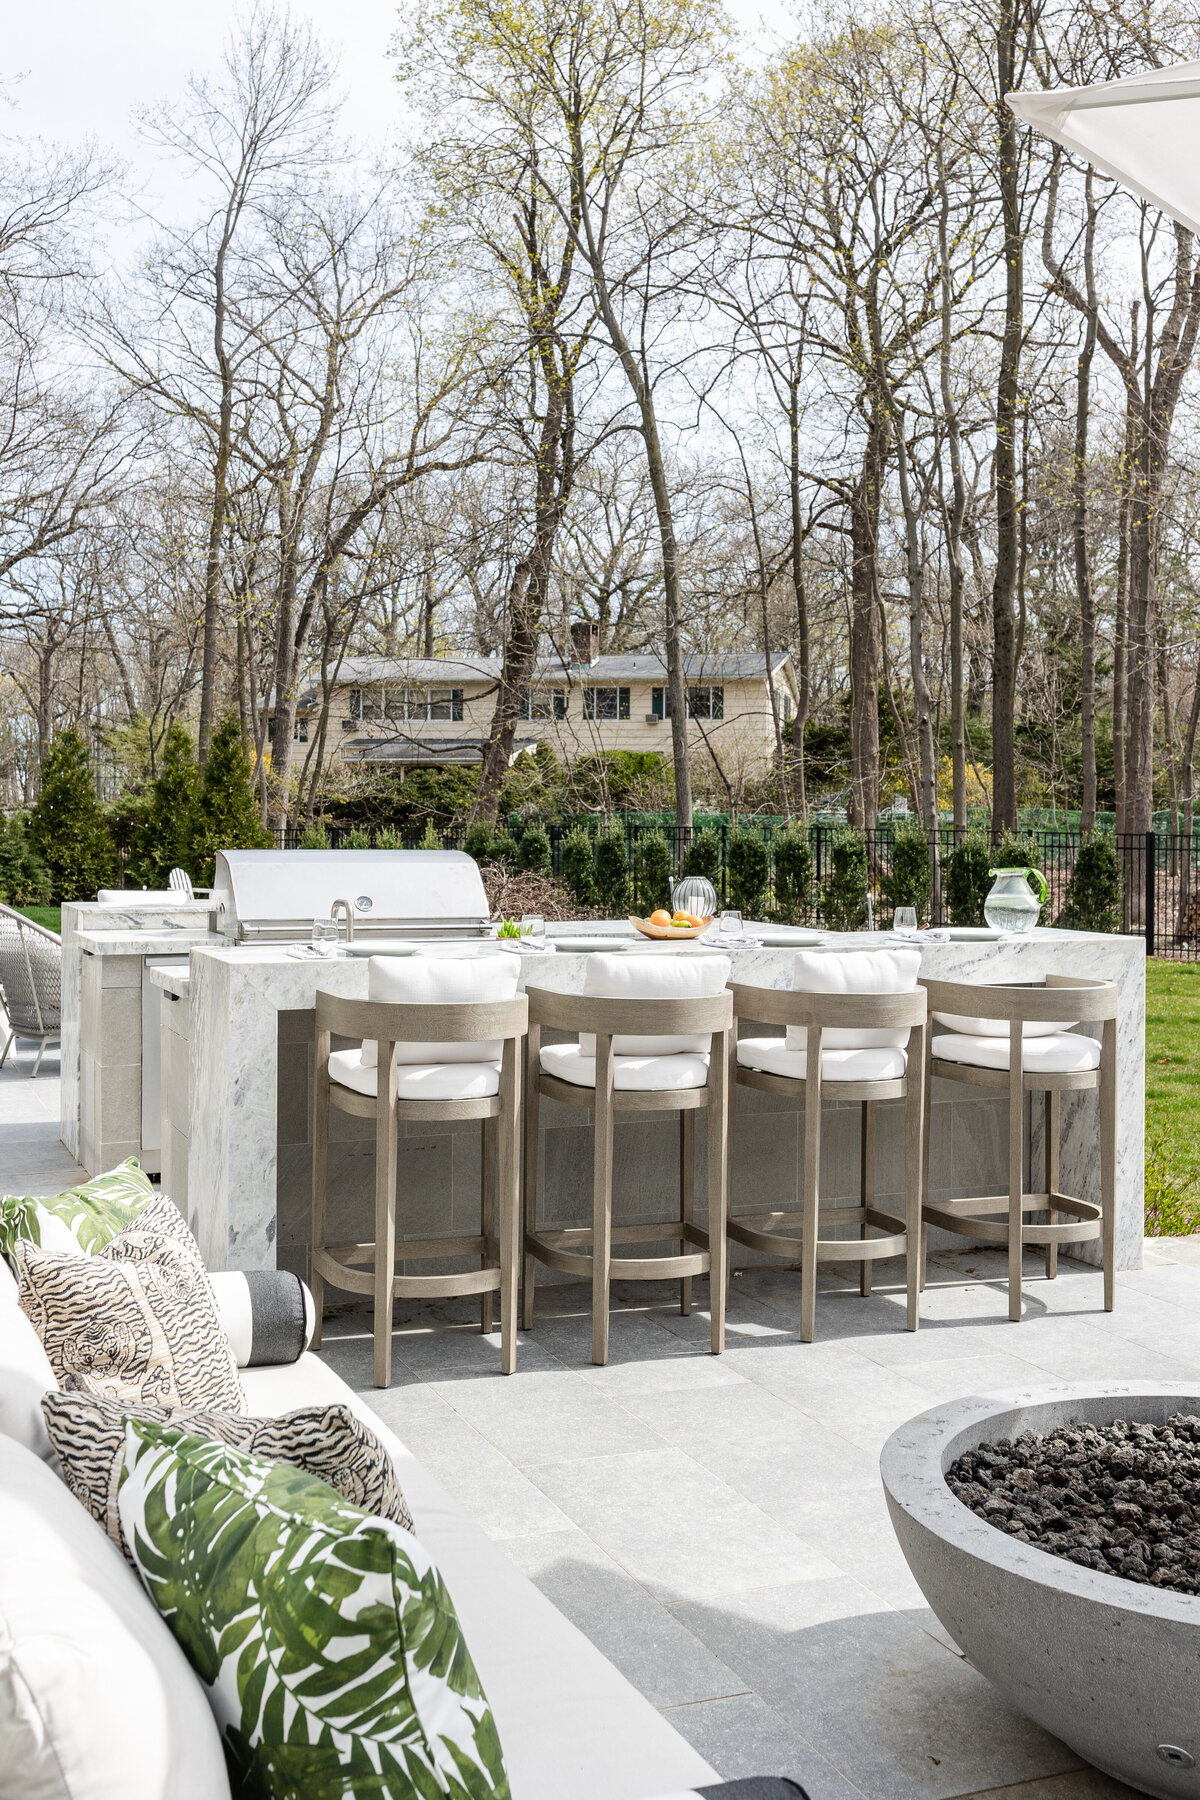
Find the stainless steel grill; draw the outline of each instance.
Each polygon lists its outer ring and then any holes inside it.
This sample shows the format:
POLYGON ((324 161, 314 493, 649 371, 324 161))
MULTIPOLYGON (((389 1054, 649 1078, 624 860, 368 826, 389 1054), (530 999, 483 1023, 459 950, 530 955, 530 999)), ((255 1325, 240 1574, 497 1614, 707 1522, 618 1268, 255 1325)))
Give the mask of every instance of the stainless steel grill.
POLYGON ((346 900, 352 909, 355 941, 393 939, 453 940, 488 936, 489 906, 476 862, 460 851, 297 850, 232 850, 217 853, 211 900, 217 932, 235 942, 286 942, 307 939, 314 919, 329 917, 335 900, 346 900))

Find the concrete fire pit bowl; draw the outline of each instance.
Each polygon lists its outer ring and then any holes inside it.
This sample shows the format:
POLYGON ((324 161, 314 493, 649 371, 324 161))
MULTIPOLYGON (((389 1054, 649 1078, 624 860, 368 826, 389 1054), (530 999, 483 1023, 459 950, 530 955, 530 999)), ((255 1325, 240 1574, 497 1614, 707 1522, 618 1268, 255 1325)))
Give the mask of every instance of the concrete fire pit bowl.
POLYGON ((1199 1381, 1189 1385, 1058 1386, 1000 1397, 966 1399, 922 1413, 895 1432, 884 1447, 880 1465, 892 1522, 910 1568, 934 1612, 971 1662, 1012 1704, 1104 1772, 1162 1800, 1200 1800, 1200 1598, 1092 1570, 1013 1538, 974 1514, 945 1484, 945 1472, 960 1455, 981 1445, 1078 1422, 1105 1425, 1122 1418, 1161 1424, 1173 1413, 1200 1413, 1199 1381))

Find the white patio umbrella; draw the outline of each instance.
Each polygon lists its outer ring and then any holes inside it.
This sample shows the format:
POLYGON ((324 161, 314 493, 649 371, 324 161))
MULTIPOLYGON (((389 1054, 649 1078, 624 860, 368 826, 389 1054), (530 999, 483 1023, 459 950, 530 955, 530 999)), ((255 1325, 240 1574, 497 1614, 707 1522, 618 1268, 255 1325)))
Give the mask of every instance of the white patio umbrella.
POLYGON ((1082 156, 1193 231, 1200 232, 1200 61, 1191 61, 1122 80, 1076 88, 1011 93, 1005 97, 1014 114, 1041 133, 1082 156))

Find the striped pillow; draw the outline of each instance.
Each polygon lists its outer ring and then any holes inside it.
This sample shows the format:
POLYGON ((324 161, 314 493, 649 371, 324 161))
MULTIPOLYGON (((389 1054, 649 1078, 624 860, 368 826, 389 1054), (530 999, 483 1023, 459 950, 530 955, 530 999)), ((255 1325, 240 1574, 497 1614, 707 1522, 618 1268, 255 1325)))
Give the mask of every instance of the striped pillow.
POLYGON ((153 1201, 94 1257, 51 1252, 19 1238, 14 1245, 21 1308, 31 1320, 60 1383, 69 1375, 84 1376, 90 1389, 117 1400, 245 1413, 245 1401, 232 1348, 226 1339, 198 1246, 174 1203, 165 1196, 153 1201))
POLYGON ((387 1450, 377 1435, 344 1404, 334 1402, 299 1409, 275 1418, 258 1418, 156 1405, 129 1405, 77 1389, 78 1377, 68 1377, 67 1391, 48 1393, 41 1402, 47 1430, 69 1488, 132 1563, 121 1529, 117 1500, 124 1462, 127 1421, 174 1424, 194 1436, 221 1441, 236 1449, 297 1468, 327 1483, 344 1501, 413 1531, 413 1520, 387 1450))

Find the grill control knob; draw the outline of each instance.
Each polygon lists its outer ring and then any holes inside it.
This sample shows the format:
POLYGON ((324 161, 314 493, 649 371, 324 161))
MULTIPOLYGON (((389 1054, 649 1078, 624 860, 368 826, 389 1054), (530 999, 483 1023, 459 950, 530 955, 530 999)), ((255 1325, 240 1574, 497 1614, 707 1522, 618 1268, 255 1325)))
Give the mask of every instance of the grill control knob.
POLYGON ((366 913, 371 911, 373 907, 373 901, 370 896, 360 895, 355 899, 355 906, 358 911, 366 913))

